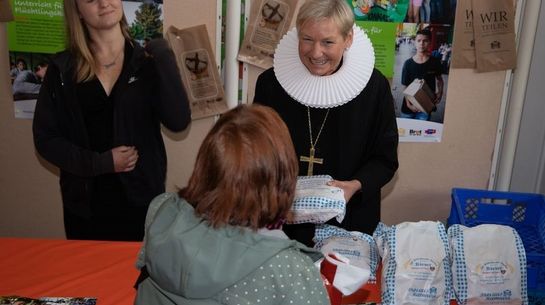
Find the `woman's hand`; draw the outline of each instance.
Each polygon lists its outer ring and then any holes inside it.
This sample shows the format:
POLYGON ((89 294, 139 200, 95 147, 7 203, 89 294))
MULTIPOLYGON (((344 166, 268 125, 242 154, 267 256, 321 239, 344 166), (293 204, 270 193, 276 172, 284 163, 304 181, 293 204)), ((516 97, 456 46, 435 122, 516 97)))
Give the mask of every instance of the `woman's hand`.
POLYGON ((361 190, 361 184, 359 180, 353 179, 355 180, 346 181, 332 180, 327 183, 330 186, 332 186, 340 188, 344 191, 344 195, 346 202, 348 202, 354 194, 360 190, 361 190))
POLYGON ((135 168, 138 157, 138 153, 137 149, 133 146, 119 146, 112 149, 112 153, 114 165, 114 170, 117 174, 117 172, 127 172, 131 171, 135 168))

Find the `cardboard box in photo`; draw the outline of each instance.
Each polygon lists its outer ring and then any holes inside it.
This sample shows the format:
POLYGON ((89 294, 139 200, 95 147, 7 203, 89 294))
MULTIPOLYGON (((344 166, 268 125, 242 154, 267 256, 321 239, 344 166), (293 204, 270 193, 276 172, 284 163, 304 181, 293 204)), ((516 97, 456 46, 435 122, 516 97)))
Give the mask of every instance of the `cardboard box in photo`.
POLYGON ((405 97, 416 107, 422 112, 430 113, 434 109, 435 105, 434 103, 435 95, 423 79, 415 79, 403 92, 405 97))

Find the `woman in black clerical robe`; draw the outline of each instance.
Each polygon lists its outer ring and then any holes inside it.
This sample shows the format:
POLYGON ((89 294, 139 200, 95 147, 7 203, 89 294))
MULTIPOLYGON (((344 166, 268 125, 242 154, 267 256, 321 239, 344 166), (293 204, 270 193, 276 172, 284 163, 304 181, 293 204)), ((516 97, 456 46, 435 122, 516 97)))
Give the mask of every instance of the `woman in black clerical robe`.
MULTIPOLYGON (((398 135, 393 100, 388 80, 374 66, 374 51, 368 36, 355 25, 352 11, 344 0, 307 0, 300 9, 297 16, 296 25, 280 42, 276 50, 273 67, 263 72, 257 79, 254 102, 269 106, 276 110, 288 126, 299 159, 300 175, 329 175, 334 178, 329 184, 343 189, 347 205, 346 214, 341 224, 332 219, 328 223, 339 226, 347 230, 372 234, 380 219, 381 188, 390 181, 398 167, 397 149, 398 135)), ((288 236, 309 245, 313 244, 314 224, 285 225, 284 229, 288 236)))

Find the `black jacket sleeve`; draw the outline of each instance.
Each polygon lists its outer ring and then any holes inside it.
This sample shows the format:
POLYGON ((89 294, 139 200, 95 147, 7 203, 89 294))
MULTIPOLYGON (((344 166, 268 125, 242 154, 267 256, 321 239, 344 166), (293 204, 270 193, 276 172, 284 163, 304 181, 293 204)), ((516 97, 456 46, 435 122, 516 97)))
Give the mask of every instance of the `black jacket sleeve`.
POLYGON ((173 52, 165 39, 160 38, 152 40, 147 44, 145 49, 148 54, 153 57, 154 66, 156 71, 158 87, 156 91, 158 98, 158 102, 156 106, 159 116, 161 122, 164 126, 173 131, 182 131, 188 126, 191 120, 191 113, 187 96, 173 52))
POLYGON ((87 177, 94 176, 114 171, 113 159, 111 151, 101 153, 95 152, 78 145, 69 139, 69 134, 77 132, 78 128, 74 125, 77 121, 73 119, 74 113, 70 111, 62 89, 64 83, 58 68, 55 64, 49 64, 44 81, 41 87, 35 110, 33 122, 33 136, 35 147, 38 153, 45 159, 62 170, 81 177, 87 177))

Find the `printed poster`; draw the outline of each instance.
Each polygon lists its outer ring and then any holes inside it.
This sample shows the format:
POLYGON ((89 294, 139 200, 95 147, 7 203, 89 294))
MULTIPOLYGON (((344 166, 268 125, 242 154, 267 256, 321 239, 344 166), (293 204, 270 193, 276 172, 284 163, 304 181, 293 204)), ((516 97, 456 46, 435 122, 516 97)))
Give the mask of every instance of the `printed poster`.
MULTIPOLYGON (((369 36, 374 47, 376 60, 375 67, 379 70, 389 79, 394 100, 400 142, 440 142, 443 130, 450 63, 452 55, 452 43, 454 19, 456 10, 456 0, 424 0, 420 1, 404 0, 346 0, 353 10, 356 22, 369 36), (431 113, 426 117, 413 114, 407 106, 403 106, 405 99, 404 90, 410 83, 411 67, 408 63, 405 69, 406 77, 402 77, 405 63, 412 60, 417 54, 416 42, 417 36, 417 30, 428 29, 432 35, 427 43, 426 55, 429 59, 431 68, 426 65, 426 74, 434 74, 433 78, 426 78, 426 82, 437 93, 442 84, 442 93, 431 113)), ((437 94, 432 98, 438 98, 437 94)))
POLYGON ((32 119, 37 96, 41 86, 41 82, 45 74, 50 55, 64 49, 65 41, 65 35, 63 11, 63 0, 10 0, 14 18, 12 22, 7 23, 7 31, 10 66, 10 78, 14 102, 15 118, 23 118, 32 119))
MULTIPOLYGON (((16 118, 27 119, 33 119, 35 105, 44 75, 47 70, 47 65, 52 55, 65 49, 66 42, 63 6, 63 0, 10 0, 14 17, 13 21, 7 23, 10 69, 9 73, 14 101, 14 112, 16 118)), ((131 35, 137 42, 144 44, 147 40, 162 36, 163 28, 162 0, 135 0, 133 1, 123 1, 124 12, 128 22, 131 35)))

